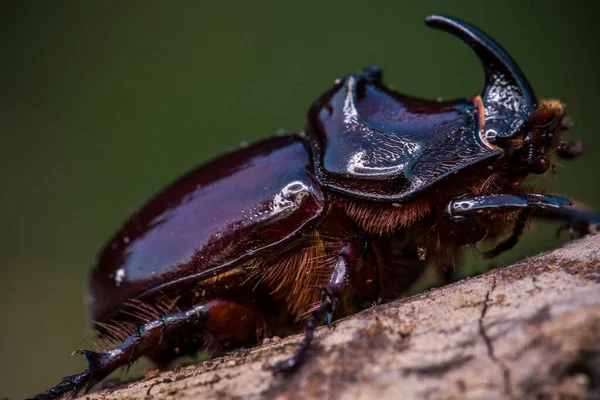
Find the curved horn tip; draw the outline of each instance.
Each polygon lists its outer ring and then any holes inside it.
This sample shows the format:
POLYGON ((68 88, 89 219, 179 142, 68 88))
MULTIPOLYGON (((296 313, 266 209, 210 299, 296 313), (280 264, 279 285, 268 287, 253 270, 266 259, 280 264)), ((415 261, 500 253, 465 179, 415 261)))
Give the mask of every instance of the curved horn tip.
POLYGON ((488 35, 470 24, 460 19, 444 15, 432 14, 425 17, 425 23, 428 27, 445 31, 459 38, 473 49, 480 59, 484 67, 486 76, 486 87, 483 95, 486 106, 497 101, 490 98, 486 99, 489 92, 496 92, 492 89, 502 90, 521 103, 518 108, 526 112, 532 109, 537 102, 531 86, 518 66, 503 48, 488 35), (499 72, 506 78, 506 82, 499 86, 496 80, 495 72, 499 72), (514 94, 506 91, 507 86, 512 86, 522 99, 517 99, 514 94))
POLYGON ((477 28, 466 22, 458 18, 440 14, 433 14, 426 16, 424 21, 427 27, 447 32, 458 37, 472 46, 476 43, 490 48, 490 42, 494 42, 488 36, 477 28))
POLYGON ((445 15, 439 14, 430 14, 425 17, 424 21, 426 25, 430 26, 435 24, 442 23, 456 20, 453 18, 445 15))

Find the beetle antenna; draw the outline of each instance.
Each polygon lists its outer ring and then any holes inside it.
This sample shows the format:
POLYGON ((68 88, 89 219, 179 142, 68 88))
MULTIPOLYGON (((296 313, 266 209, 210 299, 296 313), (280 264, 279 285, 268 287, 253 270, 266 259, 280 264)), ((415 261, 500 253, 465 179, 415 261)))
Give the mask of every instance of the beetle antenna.
POLYGON ((510 137, 518 131, 536 105, 537 101, 529 83, 517 65, 502 47, 482 31, 459 19, 441 15, 429 15, 424 19, 427 26, 447 32, 457 37, 470 46, 481 60, 485 73, 485 86, 482 96, 486 114, 486 120, 501 119, 508 115, 516 115, 515 123, 505 127, 509 130, 501 135, 510 137))

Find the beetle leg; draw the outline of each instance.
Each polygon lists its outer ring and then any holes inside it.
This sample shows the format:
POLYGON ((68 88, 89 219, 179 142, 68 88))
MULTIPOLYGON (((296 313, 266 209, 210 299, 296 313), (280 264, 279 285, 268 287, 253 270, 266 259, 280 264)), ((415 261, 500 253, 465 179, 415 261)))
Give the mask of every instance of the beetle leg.
POLYGON ((235 303, 219 300, 198 304, 187 310, 166 315, 142 325, 116 348, 103 352, 96 352, 88 350, 78 350, 74 352, 85 356, 88 362, 88 369, 82 373, 64 378, 60 383, 45 393, 39 394, 33 398, 40 400, 56 399, 70 391, 72 397, 82 390, 87 391, 95 384, 103 379, 118 368, 129 364, 160 344, 163 339, 190 328, 207 330, 220 342, 232 342, 249 341, 264 330, 264 319, 255 311, 235 303), (243 318, 248 315, 252 318, 243 318))
POLYGON ((290 373, 296 371, 305 359, 306 352, 310 349, 314 335, 314 331, 318 323, 324 319, 326 315, 332 315, 335 308, 336 299, 326 287, 323 294, 323 300, 316 309, 313 310, 306 324, 304 340, 294 355, 288 359, 271 366, 269 365, 265 368, 272 370, 276 373, 290 373))
POLYGON ((576 232, 582 236, 600 231, 600 216, 594 213, 574 207, 570 208, 564 208, 543 214, 535 215, 541 218, 553 220, 566 221, 557 231, 557 236, 564 230, 568 230, 571 240, 575 237, 576 232))
POLYGON ((513 248, 518 242, 525 228, 528 217, 528 215, 525 211, 521 211, 518 215, 517 220, 514 227, 510 237, 505 240, 501 242, 493 249, 487 252, 485 255, 486 258, 493 258, 504 252, 513 248))
POLYGON ((531 194, 517 195, 497 194, 482 196, 464 197, 452 200, 449 204, 446 210, 446 214, 452 218, 457 220, 482 215, 487 215, 506 212, 519 211, 524 211, 538 215, 542 215, 553 210, 561 210, 565 206, 573 205, 571 201, 563 197, 551 195, 531 194))
POLYGON ((70 393, 70 398, 75 396, 82 386, 89 380, 91 371, 87 370, 82 373, 62 378, 61 382, 59 384, 48 391, 37 395, 32 399, 27 400, 51 400, 58 399, 65 394, 70 393))
POLYGON ((340 251, 332 274, 328 284, 323 290, 322 302, 312 311, 305 328, 305 336, 303 342, 292 357, 267 368, 272 370, 276 373, 290 373, 296 370, 302 364, 314 338, 314 331, 319 323, 325 319, 330 328, 336 308, 339 304, 339 300, 350 283, 350 277, 351 269, 361 255, 361 246, 354 243, 347 243, 340 251))
POLYGON ((505 212, 520 211, 517 223, 510 238, 499 244, 497 248, 491 251, 491 255, 496 255, 514 246, 523 230, 526 219, 531 216, 541 218, 566 222, 558 231, 567 229, 573 238, 575 231, 582 235, 597 232, 600 228, 600 217, 596 214, 574 207, 568 207, 573 205, 572 201, 559 196, 535 194, 509 195, 500 194, 494 195, 467 197, 452 200, 446 210, 446 214, 452 218, 458 220, 479 215, 486 215, 505 212))

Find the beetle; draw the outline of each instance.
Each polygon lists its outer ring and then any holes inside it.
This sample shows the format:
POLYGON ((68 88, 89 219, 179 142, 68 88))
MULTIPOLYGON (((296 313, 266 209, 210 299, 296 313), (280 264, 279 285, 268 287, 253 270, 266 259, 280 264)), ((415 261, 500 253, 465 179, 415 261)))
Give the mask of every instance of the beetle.
POLYGON ((434 14, 424 19, 428 26, 454 35, 470 46, 482 62, 486 83, 481 94, 449 101, 426 100, 399 93, 382 84, 382 71, 373 65, 339 80, 310 106, 306 130, 269 138, 214 159, 183 176, 154 197, 128 219, 102 251, 91 273, 86 301, 95 330, 110 343, 108 351, 77 350, 87 358, 89 366, 84 372, 64 378, 58 385, 35 398, 46 399, 86 390, 116 369, 146 355, 162 366, 179 356, 208 348, 214 352, 258 343, 264 336, 289 334, 305 328, 305 339, 291 358, 270 367, 276 372, 292 372, 303 363, 317 325, 355 312, 376 302, 392 300, 410 287, 430 267, 449 277, 466 249, 475 246, 491 258, 515 246, 531 217, 561 220, 572 235, 594 233, 600 225, 600 216, 574 207, 569 199, 546 194, 524 178, 554 170, 550 157, 575 158, 584 151, 581 142, 564 142, 560 135, 570 127, 563 104, 555 100, 538 101, 523 73, 503 48, 482 31, 461 20, 434 14))

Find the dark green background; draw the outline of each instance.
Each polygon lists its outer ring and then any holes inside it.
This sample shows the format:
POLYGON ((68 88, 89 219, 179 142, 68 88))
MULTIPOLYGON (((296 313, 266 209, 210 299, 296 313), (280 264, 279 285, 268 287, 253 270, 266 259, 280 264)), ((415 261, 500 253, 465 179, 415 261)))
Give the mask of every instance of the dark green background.
MULTIPOLYGON (((458 16, 484 29, 506 47, 526 73, 539 97, 557 97, 566 102, 576 124, 569 137, 585 139, 590 149, 585 158, 559 166, 557 178, 549 175, 540 179, 565 194, 599 207, 598 168, 600 157, 598 118, 598 29, 595 11, 571 2, 433 2, 417 7, 401 1, 387 2, 250 2, 163 2, 4 2, 0 7, 0 359, 0 396, 28 396, 85 367, 82 358, 68 356, 72 349, 86 347, 90 339, 82 300, 84 283, 89 266, 102 243, 142 201, 184 171, 244 141, 254 141, 282 129, 302 128, 308 105, 337 78, 373 62, 384 67, 386 81, 402 91, 419 96, 452 98, 479 92, 484 77, 477 59, 464 44, 445 34, 427 29, 422 21, 426 13, 441 12, 458 16)), ((502 263, 555 246, 553 225, 542 225, 502 263)))

